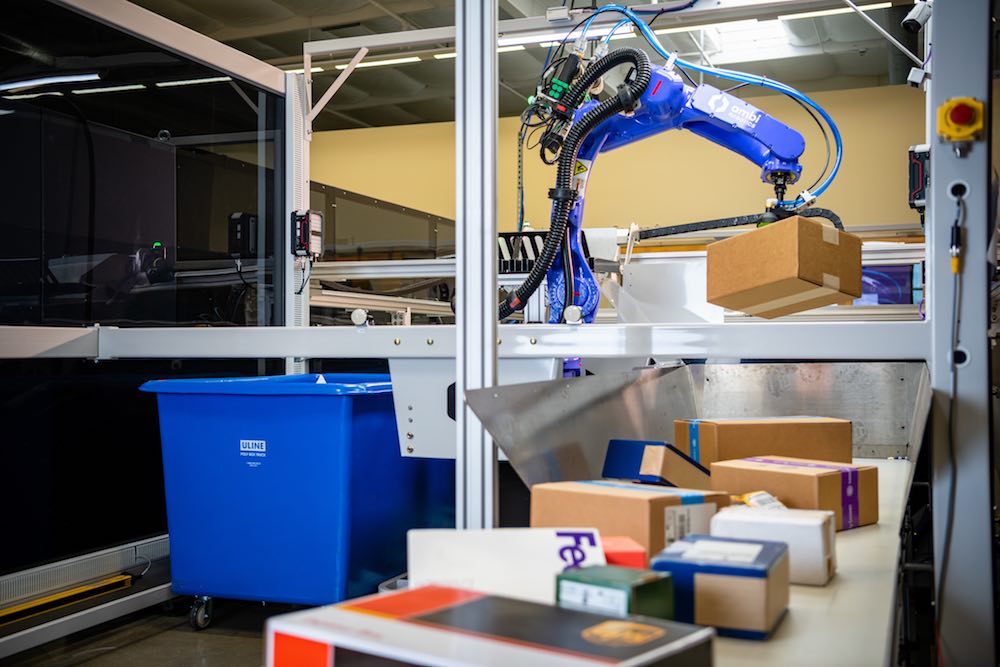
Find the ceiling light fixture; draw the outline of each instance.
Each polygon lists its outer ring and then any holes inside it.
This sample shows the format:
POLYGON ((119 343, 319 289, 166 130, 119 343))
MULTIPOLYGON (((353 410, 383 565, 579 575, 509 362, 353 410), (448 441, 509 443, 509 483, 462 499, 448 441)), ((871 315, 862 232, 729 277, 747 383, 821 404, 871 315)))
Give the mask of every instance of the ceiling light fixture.
MULTIPOLYGON (((357 65, 357 68, 384 66, 412 63, 421 61, 421 58, 416 56, 412 56, 410 57, 405 57, 382 60, 363 61, 357 65)), ((348 64, 341 64, 336 65, 336 69, 343 70, 347 68, 348 64)))
MULTIPOLYGON (((577 39, 578 32, 567 35, 568 31, 556 32, 513 35, 499 38, 497 43, 501 47, 520 45, 530 45, 537 44, 543 46, 548 43, 558 43, 577 39)), ((588 29, 586 35, 588 39, 597 39, 606 36, 615 28, 613 26, 593 27, 588 29)))
POLYGON ((717 30, 725 30, 742 28, 754 26, 758 23, 757 19, 746 19, 737 21, 709 24, 663 28, 654 31, 654 34, 659 35, 672 34, 688 32, 695 32, 714 29, 717 30))
POLYGON ((225 76, 227 77, 212 77, 204 78, 159 82, 155 83, 155 86, 161 88, 215 83, 228 82, 232 80, 231 77, 225 76))
MULTIPOLYGON (((778 16, 778 20, 785 21, 809 18, 815 18, 834 15, 855 13, 853 9, 847 7, 841 8, 798 13, 778 16)), ((892 7, 892 2, 882 2, 865 5, 861 5, 857 8, 863 11, 870 11, 892 7)))
POLYGON ((141 84, 134 84, 130 85, 124 85, 95 88, 72 90, 71 92, 76 95, 82 95, 99 93, 118 92, 122 91, 141 90, 146 89, 146 86, 141 84))
MULTIPOLYGON (((524 51, 525 47, 522 45, 511 45, 509 46, 502 46, 497 48, 497 53, 506 53, 511 52, 524 51)), ((456 58, 456 52, 447 52, 449 53, 434 54, 433 58, 440 60, 456 58)))
MULTIPOLYGON (((296 74, 304 74, 304 68, 296 68, 298 69, 285 70, 286 72, 296 74)), ((325 70, 321 67, 317 66, 313 66, 310 70, 311 73, 319 73, 325 70)))
POLYGON ((19 100, 32 99, 45 96, 62 96, 62 92, 53 91, 48 92, 44 92, 28 94, 6 95, 3 99, 14 100, 19 100))
POLYGON ((100 80, 100 75, 95 73, 90 74, 60 75, 50 76, 12 82, 0 83, 0 91, 14 91, 51 84, 82 82, 100 80))

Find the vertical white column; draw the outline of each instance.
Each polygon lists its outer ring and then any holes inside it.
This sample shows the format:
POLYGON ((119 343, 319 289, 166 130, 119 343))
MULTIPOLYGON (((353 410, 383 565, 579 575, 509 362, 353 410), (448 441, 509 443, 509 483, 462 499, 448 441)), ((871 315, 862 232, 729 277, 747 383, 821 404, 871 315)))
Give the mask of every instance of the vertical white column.
MULTIPOLYGON (((931 381, 934 390, 932 472, 935 579, 942 592, 936 606, 944 665, 996 665, 992 495, 992 462, 989 318, 991 269, 987 258, 992 225, 989 213, 990 134, 957 155, 953 144, 940 142, 931 132, 931 182, 927 212, 928 317, 932 328, 931 381), (957 308, 954 300, 956 276, 951 272, 949 250, 952 225, 959 211, 952 187, 957 183, 965 185, 961 280, 957 308), (953 341, 956 318, 960 324, 957 345, 953 341), (952 367, 953 354, 959 365, 952 367)), ((991 4, 989 0, 936 0, 931 24, 933 49, 933 81, 930 95, 931 117, 936 125, 936 110, 949 99, 968 96, 989 104, 991 71, 991 4)), ((991 114, 987 105, 986 123, 991 114)))
POLYGON ((487 528, 496 524, 496 446, 480 422, 465 403, 465 390, 494 386, 496 378, 497 301, 496 219, 497 67, 497 0, 457 0, 456 5, 456 293, 456 422, 456 523, 458 528, 487 528))
MULTIPOLYGON (((310 178, 309 153, 311 136, 308 132, 306 115, 309 107, 306 102, 308 88, 304 75, 288 73, 286 79, 284 144, 284 197, 283 218, 275 222, 281 231, 275 252, 275 276, 282 272, 284 315, 285 326, 309 326, 309 288, 307 284, 301 294, 295 294, 301 282, 301 275, 295 269, 295 264, 290 252, 290 221, 292 211, 309 208, 309 188, 310 178)), ((286 361, 286 374, 303 373, 307 370, 305 362, 290 356, 286 361)))

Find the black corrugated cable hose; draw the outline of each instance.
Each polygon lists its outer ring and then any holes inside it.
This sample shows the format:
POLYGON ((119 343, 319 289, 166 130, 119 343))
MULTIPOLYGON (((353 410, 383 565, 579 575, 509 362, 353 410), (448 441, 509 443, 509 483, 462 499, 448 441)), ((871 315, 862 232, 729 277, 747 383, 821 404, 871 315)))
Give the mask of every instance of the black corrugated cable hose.
MULTIPOLYGON (((641 230, 638 235, 639 240, 703 231, 754 224, 775 222, 774 213, 758 213, 728 218, 678 225, 641 230)), ((844 227, 840 217, 831 210, 823 208, 809 208, 796 212, 790 211, 783 217, 788 217, 795 214, 805 217, 820 217, 829 220, 837 230, 843 231, 844 227)))
POLYGON ((550 227, 544 246, 529 275, 519 287, 509 293, 506 299, 499 305, 499 319, 506 319, 516 311, 521 310, 540 285, 551 265, 564 240, 569 214, 577 195, 572 189, 572 180, 578 150, 589 133, 605 120, 622 111, 631 110, 650 82, 651 70, 648 57, 642 50, 626 47, 611 52, 590 66, 572 86, 564 99, 564 103, 572 110, 597 79, 612 68, 628 63, 632 64, 636 71, 634 79, 620 87, 617 94, 601 102, 571 127, 560 150, 555 187, 548 194, 554 201, 550 227))

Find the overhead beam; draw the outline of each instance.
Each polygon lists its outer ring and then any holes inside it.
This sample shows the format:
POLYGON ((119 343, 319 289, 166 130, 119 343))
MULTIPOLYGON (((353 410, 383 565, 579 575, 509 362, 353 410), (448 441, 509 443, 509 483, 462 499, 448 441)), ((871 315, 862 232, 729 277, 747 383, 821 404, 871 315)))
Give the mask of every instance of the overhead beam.
MULTIPOLYGON (((844 9, 842 0, 716 0, 712 3, 698 3, 686 9, 662 15, 657 27, 680 27, 705 23, 751 19, 772 19, 784 14, 831 9, 844 9)), ((374 51, 385 49, 395 49, 439 43, 455 43, 455 30, 454 26, 353 37, 313 41, 303 44, 306 52, 316 55, 331 55, 355 51, 359 48, 366 47, 374 51)), ((544 16, 511 19, 498 22, 498 34, 507 35, 565 27, 565 22, 554 23, 546 21, 544 16)), ((594 25, 613 24, 621 18, 617 13, 607 12, 594 17, 594 25)), ((659 9, 659 4, 634 5, 632 9, 659 9)), ((903 0, 892 0, 897 4, 906 4, 903 0)), ((575 17, 582 18, 586 13, 576 13, 575 17)))
MULTIPOLYGON (((355 9, 313 16, 295 16, 261 25, 245 26, 227 26, 205 34, 216 40, 226 42, 262 37, 317 28, 363 22, 383 17, 387 13, 373 3, 369 3, 355 9)), ((400 14, 433 9, 433 5, 425 0, 400 0, 396 5, 394 13, 400 14)))

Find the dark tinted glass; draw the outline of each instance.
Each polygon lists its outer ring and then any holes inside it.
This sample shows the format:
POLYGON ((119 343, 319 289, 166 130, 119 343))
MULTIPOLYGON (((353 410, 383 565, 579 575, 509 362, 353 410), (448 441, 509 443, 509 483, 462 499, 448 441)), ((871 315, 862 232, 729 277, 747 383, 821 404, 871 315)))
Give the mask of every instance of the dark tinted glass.
POLYGON ((0 27, 0 185, 0 324, 247 325, 280 323, 280 273, 272 270, 283 213, 281 164, 283 112, 282 98, 54 5, 36 0, 9 0, 0 27), (249 246, 232 243, 230 227, 240 222, 254 241, 249 246), (75 77, 73 81, 58 81, 52 77, 75 77))
POLYGON ((324 261, 349 260, 425 259, 452 256, 455 251, 455 229, 453 220, 316 182, 311 184, 311 208, 324 212, 324 261))
POLYGON ((284 360, 111 361, 98 363, 84 360, 0 360, 0 421, 4 426, 0 472, 0 523, 4 531, 0 553, 0 575, 79 554, 165 533, 166 525, 158 415, 155 396, 137 390, 146 380, 173 377, 225 377, 283 373, 284 360))

